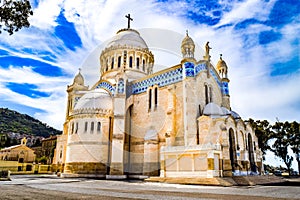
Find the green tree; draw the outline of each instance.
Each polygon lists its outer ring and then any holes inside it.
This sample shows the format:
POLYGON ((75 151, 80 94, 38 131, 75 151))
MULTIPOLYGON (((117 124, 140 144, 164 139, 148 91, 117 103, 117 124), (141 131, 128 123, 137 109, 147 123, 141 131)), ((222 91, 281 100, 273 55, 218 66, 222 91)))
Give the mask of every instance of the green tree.
POLYGON ((288 148, 290 144, 291 138, 290 132, 289 131, 290 127, 290 123, 288 122, 283 123, 278 121, 272 127, 272 128, 275 132, 275 137, 276 139, 273 145, 271 150, 273 151, 275 155, 282 159, 288 169, 289 174, 290 173, 292 164, 293 158, 292 156, 288 155, 288 148))
POLYGON ((4 147, 8 147, 11 146, 11 138, 9 137, 8 136, 5 142, 4 147))
POLYGON ((2 33, 2 30, 6 31, 11 35, 19 30, 23 27, 29 28, 30 24, 28 20, 29 16, 34 14, 32 13, 30 2, 27 0, 0 0, 0 33, 2 33))
POLYGON ((47 157, 45 156, 43 156, 40 158, 35 159, 37 160, 37 163, 46 164, 47 164, 47 157))
POLYGON ((274 137, 274 133, 272 130, 272 125, 266 120, 258 120, 254 121, 254 120, 250 118, 249 121, 251 125, 255 131, 255 135, 257 136, 258 140, 258 144, 263 153, 263 158, 265 159, 264 155, 266 154, 266 151, 271 149, 269 145, 268 146, 268 141, 274 137))
POLYGON ((290 124, 289 132, 290 136, 290 145, 293 152, 296 158, 296 159, 298 166, 298 171, 300 175, 300 123, 299 123, 295 121, 290 124))
POLYGON ((31 146, 33 147, 37 147, 42 145, 40 139, 38 138, 33 142, 35 143, 31 146))

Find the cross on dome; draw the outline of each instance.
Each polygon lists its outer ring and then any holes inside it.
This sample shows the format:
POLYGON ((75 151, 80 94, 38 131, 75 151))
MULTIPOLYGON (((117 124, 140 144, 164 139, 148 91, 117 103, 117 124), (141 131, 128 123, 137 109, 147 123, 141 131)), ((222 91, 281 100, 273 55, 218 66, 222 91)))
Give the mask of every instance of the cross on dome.
POLYGON ((133 21, 133 18, 130 17, 130 14, 124 16, 128 19, 128 29, 130 29, 130 21, 133 21))

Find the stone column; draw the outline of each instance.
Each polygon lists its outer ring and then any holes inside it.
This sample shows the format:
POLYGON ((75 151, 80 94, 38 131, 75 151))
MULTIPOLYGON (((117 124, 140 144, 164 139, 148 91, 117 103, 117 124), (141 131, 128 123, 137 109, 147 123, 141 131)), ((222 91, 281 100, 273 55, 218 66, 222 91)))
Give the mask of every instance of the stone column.
MULTIPOLYGON (((112 132, 113 130, 111 141, 111 145, 110 166, 110 171, 106 178, 109 179, 122 179, 126 178, 126 175, 124 175, 124 150, 125 128, 125 116, 126 110, 125 106, 126 96, 125 94, 116 94, 114 100, 114 118, 112 132)), ((126 92, 126 80, 124 77, 124 85, 125 83, 124 89, 126 92)))

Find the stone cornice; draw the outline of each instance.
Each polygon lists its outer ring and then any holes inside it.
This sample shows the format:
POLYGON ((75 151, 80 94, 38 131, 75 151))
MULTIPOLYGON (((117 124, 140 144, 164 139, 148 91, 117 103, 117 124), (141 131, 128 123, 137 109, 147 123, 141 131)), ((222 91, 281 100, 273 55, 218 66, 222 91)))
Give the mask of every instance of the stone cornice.
POLYGON ((83 114, 95 114, 93 115, 97 114, 110 115, 110 116, 113 115, 113 111, 111 109, 107 109, 91 108, 84 108, 80 109, 77 109, 73 111, 72 110, 71 116, 83 114))
POLYGON ((107 48, 104 49, 101 53, 100 57, 110 51, 117 50, 126 50, 124 49, 128 50, 141 51, 145 53, 150 54, 151 57, 153 57, 153 55, 151 51, 147 48, 142 48, 134 46, 122 45, 119 45, 115 46, 111 46, 107 48))

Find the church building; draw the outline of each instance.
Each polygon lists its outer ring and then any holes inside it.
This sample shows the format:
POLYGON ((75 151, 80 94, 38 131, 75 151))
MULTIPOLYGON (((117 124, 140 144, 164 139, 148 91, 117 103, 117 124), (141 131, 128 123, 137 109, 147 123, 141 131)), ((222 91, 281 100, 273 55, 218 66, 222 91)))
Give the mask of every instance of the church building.
POLYGON ((205 46, 205 54, 201 60, 194 59, 195 45, 192 39, 187 33, 181 44, 182 59, 178 60, 178 64, 157 72, 153 72, 154 56, 138 31, 130 28, 130 14, 127 28, 119 30, 99 55, 100 65, 99 80, 91 87, 86 86, 83 75, 79 72, 75 77, 73 83, 67 87, 68 99, 66 117, 62 136, 58 136, 53 167, 64 177, 93 177, 118 179, 150 176, 171 177, 220 177, 253 174, 260 174, 262 167, 262 155, 253 128, 231 109, 230 102, 228 68, 222 56, 215 67, 211 62, 209 42, 205 46))

